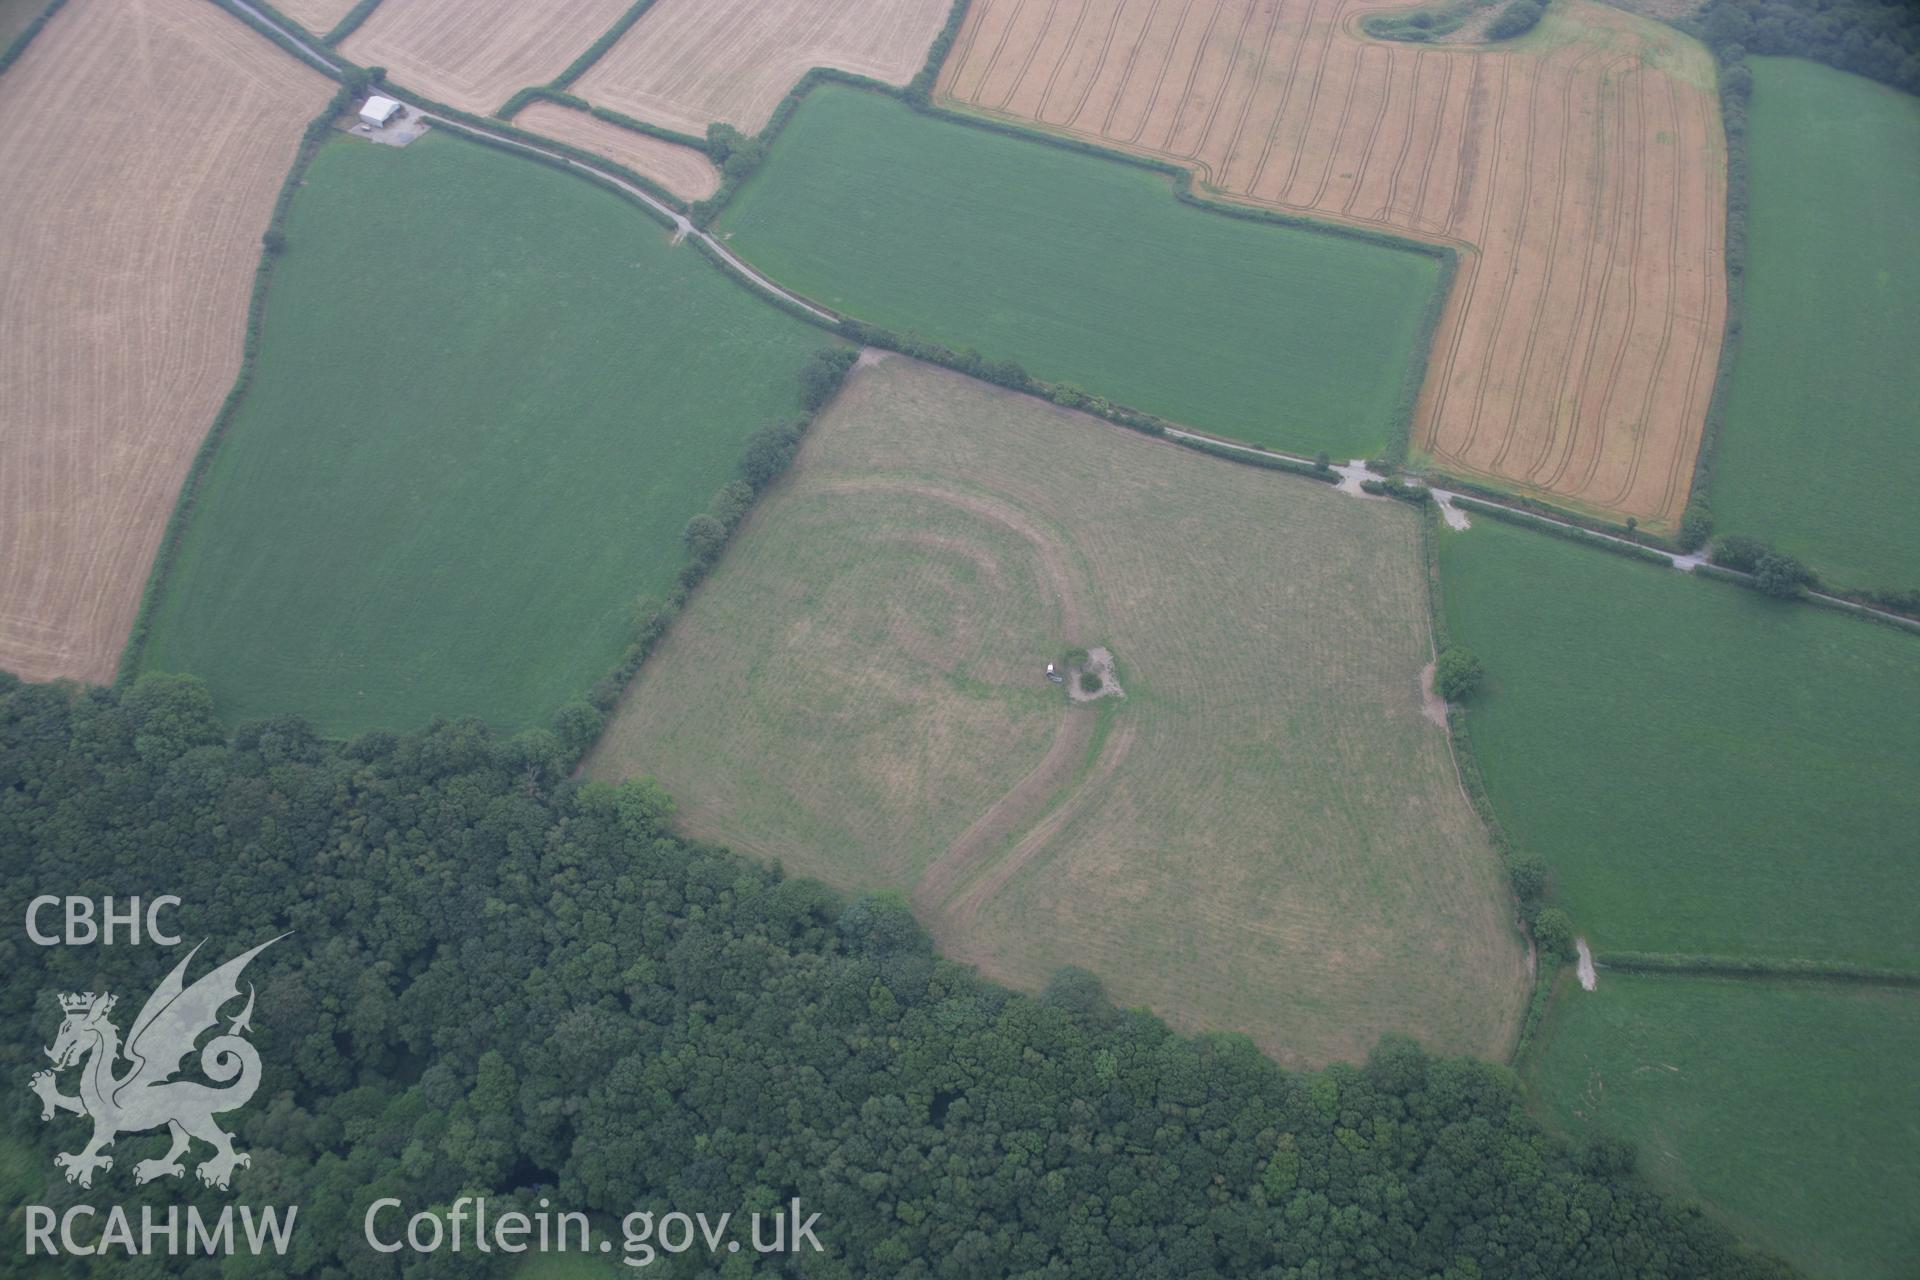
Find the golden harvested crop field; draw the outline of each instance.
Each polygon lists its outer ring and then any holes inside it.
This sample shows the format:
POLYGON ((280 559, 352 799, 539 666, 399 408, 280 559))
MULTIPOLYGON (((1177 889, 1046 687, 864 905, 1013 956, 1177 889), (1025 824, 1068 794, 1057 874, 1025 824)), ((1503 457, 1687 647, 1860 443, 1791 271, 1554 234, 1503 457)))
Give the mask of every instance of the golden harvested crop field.
POLYGON ((338 47, 361 66, 384 66, 397 86, 477 114, 490 114, 521 88, 546 84, 614 24, 632 0, 386 0, 338 47))
POLYGON ((275 6, 281 13, 299 23, 312 33, 323 37, 351 11, 357 0, 278 0, 275 6))
POLYGON ((1560 0, 1531 36, 1497 46, 1425 46, 1367 39, 1358 23, 1376 4, 1346 0, 981 0, 972 7, 937 88, 945 105, 1025 123, 1188 166, 1213 194, 1453 244, 1461 250, 1460 273, 1441 322, 1413 426, 1413 446, 1447 470, 1582 508, 1671 527, 1684 507, 1724 326, 1724 148, 1709 54, 1670 28, 1588 0, 1560 0))
POLYGON ((267 219, 304 127, 326 102, 334 86, 205 0, 69 0, 0 82, 0 228, 0 312, 13 322, 0 351, 0 548, 0 666, 33 680, 66 676, 104 682, 114 673, 157 546, 189 464, 238 374, 248 302, 267 219))
POLYGON ((513 123, 521 128, 597 153, 656 181, 673 193, 689 200, 702 200, 718 189, 720 174, 704 153, 620 126, 567 106, 544 100, 530 103, 514 116, 513 123))
POLYGON ((1420 673, 1431 652, 1417 517, 1402 506, 1192 453, 942 370, 894 357, 859 369, 809 433, 792 471, 766 495, 637 678, 585 766, 598 779, 653 775, 679 803, 684 829, 848 889, 905 892, 944 953, 1031 990, 1069 963, 1097 972, 1119 1005, 1147 1005, 1182 1029, 1238 1029, 1290 1065, 1362 1057, 1385 1031, 1411 1032, 1437 1051, 1504 1057, 1526 993, 1526 965, 1498 858, 1459 787, 1444 730, 1423 716, 1420 673), (1043 677, 1045 662, 1094 645, 1111 649, 1126 698, 1076 703, 1043 677))
POLYGON ((948 15, 951 0, 659 0, 571 89, 590 101, 652 123, 698 135, 712 122, 725 121, 750 134, 758 131, 794 83, 815 66, 830 66, 899 85, 908 82, 924 62, 929 45, 948 15))

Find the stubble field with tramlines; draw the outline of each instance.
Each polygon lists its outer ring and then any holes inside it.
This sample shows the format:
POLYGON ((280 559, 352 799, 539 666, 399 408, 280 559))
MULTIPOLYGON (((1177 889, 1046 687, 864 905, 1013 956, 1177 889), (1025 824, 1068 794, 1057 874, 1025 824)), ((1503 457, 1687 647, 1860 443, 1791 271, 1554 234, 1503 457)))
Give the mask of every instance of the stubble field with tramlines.
POLYGON ((279 12, 299 23, 312 33, 324 36, 354 8, 356 0, 279 0, 275 7, 279 12))
POLYGON ((0 226, 0 296, 14 325, 0 352, 0 548, 0 667, 30 679, 108 680, 115 671, 155 551, 189 465, 239 370, 249 294, 273 204, 306 122, 326 103, 331 85, 204 0, 147 0, 137 5, 75 0, 58 11, 0 83, 0 226))
POLYGON ((660 0, 572 87, 589 101, 668 127, 700 135, 712 121, 725 121, 750 134, 759 130, 794 83, 815 66, 829 66, 898 85, 906 83, 921 66, 930 42, 947 16, 950 0, 660 0))
POLYGON ((720 174, 708 157, 700 151, 610 122, 570 106, 544 100, 532 102, 513 117, 517 126, 598 154, 656 181, 673 193, 691 201, 711 196, 720 184, 720 174))
POLYGON ((942 103, 1186 165, 1216 195, 1449 242, 1461 251, 1461 271, 1442 321, 1412 429, 1415 449, 1446 470, 1656 526, 1672 525, 1684 506, 1724 324, 1724 149, 1709 54, 1671 29, 1585 0, 1556 5, 1533 36, 1498 46, 1420 46, 1367 39, 1358 21, 1377 6, 1346 0, 983 0, 972 8, 938 86, 942 103))
POLYGON ((630 0, 545 0, 537 5, 518 0, 383 0, 364 24, 340 45, 341 51, 363 66, 384 66, 400 86, 456 107, 480 114, 491 113, 520 88, 549 82, 621 17, 630 0))

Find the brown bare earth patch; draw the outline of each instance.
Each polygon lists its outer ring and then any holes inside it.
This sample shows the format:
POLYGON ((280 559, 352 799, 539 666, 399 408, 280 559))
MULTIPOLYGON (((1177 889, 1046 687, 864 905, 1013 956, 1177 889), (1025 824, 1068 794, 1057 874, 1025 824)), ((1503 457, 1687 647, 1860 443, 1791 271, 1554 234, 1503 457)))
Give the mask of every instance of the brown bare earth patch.
POLYGON ((152 560, 187 467, 238 373, 248 300, 271 208, 307 121, 324 106, 332 85, 205 0, 70 0, 0 81, 0 228, 0 313, 8 318, 8 338, 0 349, 0 665, 30 679, 112 677, 152 560))
POLYGON ((1454 244, 1462 257, 1414 417, 1413 444, 1444 469, 1580 507, 1671 527, 1685 503, 1724 324, 1724 150, 1709 54, 1673 29, 1588 0, 1561 0, 1531 37, 1493 47, 1424 46, 1369 40, 1358 28, 1367 0, 985 0, 972 8, 937 88, 945 105, 1026 123, 1188 166, 1211 194, 1454 244))
POLYGON ((895 84, 907 83, 923 63, 927 49, 950 9, 950 0, 660 0, 571 88, 589 101, 674 129, 701 135, 710 123, 723 120, 748 133, 757 132, 792 85, 814 66, 829 66, 895 84))
POLYGON ((363 25, 340 45, 343 52, 362 66, 385 66, 396 83, 442 102, 482 115, 494 111, 520 88, 547 83, 611 26, 630 5, 630 0, 442 0, 384 0, 363 25))
POLYGON ((315 35, 324 36, 352 10, 358 0, 279 0, 274 7, 282 14, 300 24, 315 35))
POLYGON ((1525 991, 1525 958, 1496 855, 1456 779, 1445 731, 1423 718, 1418 673, 1431 654, 1417 516, 1399 503, 1357 503, 1324 487, 1180 450, 899 356, 858 368, 810 431, 791 472, 760 503, 637 678, 584 767, 596 779, 652 775, 678 802, 685 829, 853 891, 886 888, 906 893, 943 952, 1029 990, 1069 963, 1098 973, 1119 1005, 1146 1005, 1183 1029, 1238 1029, 1290 1064, 1362 1058, 1385 1031, 1410 1032, 1437 1050, 1501 1057, 1511 1044, 1525 991), (1078 704, 1045 677, 1045 664, 1098 639, 1124 663, 1125 696, 1078 704))
POLYGON ((514 122, 517 126, 604 156, 660 183, 670 191, 689 200, 705 199, 719 187, 719 172, 705 154, 696 150, 605 121, 587 113, 554 102, 535 101, 516 114, 514 122))

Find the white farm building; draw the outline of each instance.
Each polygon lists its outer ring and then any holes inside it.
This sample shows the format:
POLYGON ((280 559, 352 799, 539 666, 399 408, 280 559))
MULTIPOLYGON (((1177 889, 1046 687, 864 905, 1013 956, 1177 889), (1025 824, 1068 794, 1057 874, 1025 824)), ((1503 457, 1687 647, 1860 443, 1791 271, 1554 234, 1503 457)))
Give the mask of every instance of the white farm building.
POLYGON ((383 127, 401 110, 401 104, 393 99, 379 95, 375 95, 368 98, 359 113, 360 120, 367 125, 377 128, 383 127))

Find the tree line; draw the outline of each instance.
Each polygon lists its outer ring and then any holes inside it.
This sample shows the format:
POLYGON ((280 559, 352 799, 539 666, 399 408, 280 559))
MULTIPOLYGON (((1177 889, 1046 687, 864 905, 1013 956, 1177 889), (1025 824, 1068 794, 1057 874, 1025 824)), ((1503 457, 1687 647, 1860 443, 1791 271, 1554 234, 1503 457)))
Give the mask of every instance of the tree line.
POLYGON ((1907 0, 1711 0, 1695 17, 1679 24, 1704 41, 1724 65, 1737 65, 1746 54, 1801 56, 1914 93, 1920 93, 1920 7, 1907 0))

